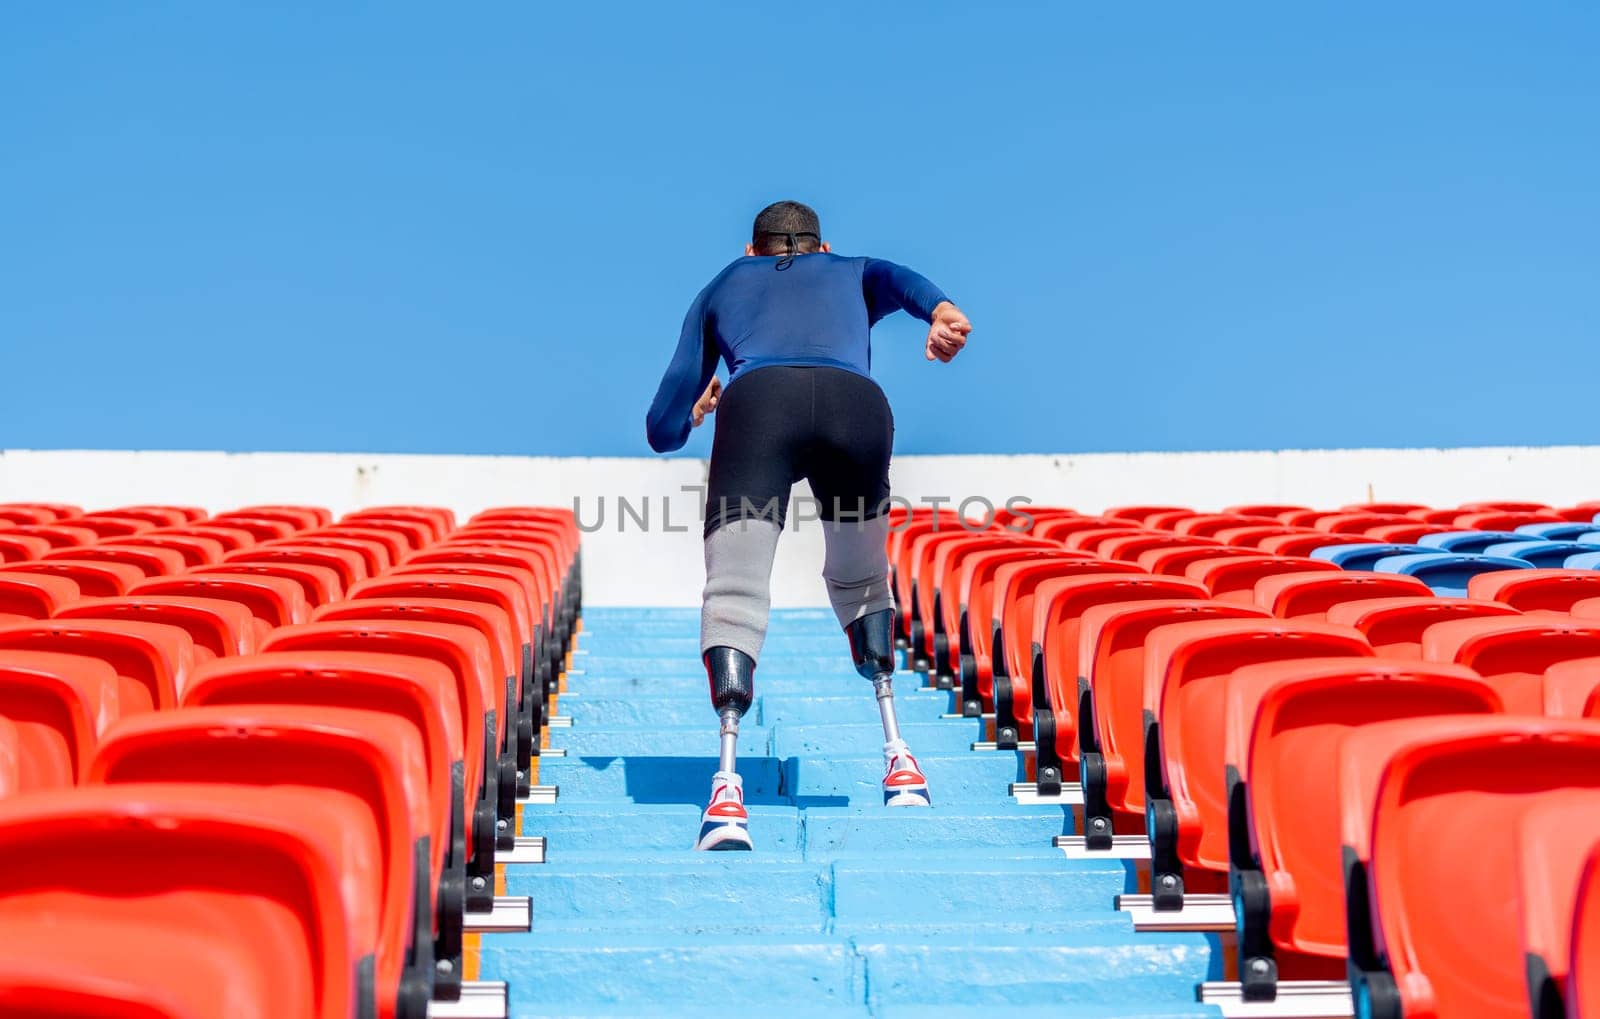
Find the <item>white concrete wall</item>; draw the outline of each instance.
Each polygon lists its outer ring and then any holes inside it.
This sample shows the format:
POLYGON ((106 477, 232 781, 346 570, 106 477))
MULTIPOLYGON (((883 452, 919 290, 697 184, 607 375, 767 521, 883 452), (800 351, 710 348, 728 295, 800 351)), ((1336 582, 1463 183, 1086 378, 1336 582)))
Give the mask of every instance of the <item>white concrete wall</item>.
MULTIPOLYGON (((604 498, 604 527, 585 536, 586 594, 589 604, 697 605, 702 576, 698 493, 684 487, 704 485, 706 464, 696 459, 564 458, 126 451, 0 451, 0 500, 68 501, 93 509, 140 502, 189 503, 217 511, 257 502, 302 502, 324 505, 338 513, 368 505, 411 502, 451 506, 462 517, 495 504, 578 504, 585 523, 595 524, 604 498), (649 508, 649 530, 619 519, 617 498, 649 508), (663 507, 668 507, 672 532, 664 530, 663 507)), ((1600 498, 1600 447, 1425 449, 897 457, 891 479, 896 495, 912 498, 985 496, 998 505, 1013 495, 1090 512, 1115 504, 1158 502, 1212 509, 1239 502, 1279 501, 1326 507, 1377 499, 1444 505, 1494 498, 1536 499, 1557 504, 1600 498)), ((774 605, 808 606, 826 603, 820 579, 821 537, 818 527, 790 525, 774 574, 774 605)))

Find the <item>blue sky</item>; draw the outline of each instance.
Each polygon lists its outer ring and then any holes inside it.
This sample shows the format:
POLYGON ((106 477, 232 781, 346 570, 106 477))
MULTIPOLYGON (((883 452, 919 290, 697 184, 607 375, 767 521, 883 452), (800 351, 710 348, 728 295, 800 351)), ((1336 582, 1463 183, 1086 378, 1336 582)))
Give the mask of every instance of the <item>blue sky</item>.
MULTIPOLYGON (((877 329, 874 367, 897 412, 897 452, 1020 452, 1597 442, 1591 367, 1600 325, 1600 17, 1593 5, 1473 3, 1339 4, 593 3, 376 4, 18 3, 0 13, 0 238, 0 448, 175 448, 647 455, 642 420, 690 299, 741 248, 755 210, 780 197, 813 203, 836 250, 902 260, 940 282, 976 323, 969 350, 950 367, 922 360, 920 324, 901 317, 877 329)), ((701 429, 684 452, 705 455, 710 429, 701 429)))

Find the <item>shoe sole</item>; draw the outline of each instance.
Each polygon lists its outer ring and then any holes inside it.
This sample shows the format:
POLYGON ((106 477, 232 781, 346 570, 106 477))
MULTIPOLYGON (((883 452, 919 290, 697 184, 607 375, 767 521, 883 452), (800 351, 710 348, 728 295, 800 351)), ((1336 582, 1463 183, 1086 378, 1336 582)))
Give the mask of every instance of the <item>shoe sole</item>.
POLYGON ((748 832, 744 827, 736 824, 727 824, 702 835, 695 845, 696 851, 753 851, 753 845, 748 832))
POLYGON ((899 792, 891 796, 886 797, 885 807, 931 807, 931 799, 926 790, 909 790, 899 792))

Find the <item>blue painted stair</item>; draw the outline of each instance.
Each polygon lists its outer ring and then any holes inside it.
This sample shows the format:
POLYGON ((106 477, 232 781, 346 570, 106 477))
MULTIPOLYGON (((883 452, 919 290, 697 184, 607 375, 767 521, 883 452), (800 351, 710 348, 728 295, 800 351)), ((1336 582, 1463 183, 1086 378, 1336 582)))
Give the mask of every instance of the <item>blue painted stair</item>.
POLYGON ((991 1016, 995 1009, 1028 1008, 1081 1019, 1182 1019, 1219 1014, 1193 1002, 1196 983, 1222 977, 1216 940, 1198 934, 1138 935, 1111 902, 1132 880, 1122 864, 1068 861, 1051 842, 1072 829, 1072 815, 1060 806, 1018 806, 1006 787, 1023 777, 1017 755, 969 750, 982 735, 977 720, 949 718, 950 694, 921 687, 911 672, 896 677, 896 697, 904 733, 929 778, 935 808, 890 810, 881 806, 882 735, 869 685, 854 674, 832 613, 814 610, 776 611, 757 676, 757 699, 741 730, 740 762, 756 852, 697 854, 691 848, 716 762, 716 723, 697 656, 697 610, 590 609, 558 711, 572 726, 548 729, 548 743, 568 755, 541 759, 540 782, 560 789, 556 803, 525 808, 522 833, 547 838, 547 863, 507 867, 507 893, 532 898, 532 932, 483 938, 481 977, 509 983, 512 1016, 714 1015, 991 1016))

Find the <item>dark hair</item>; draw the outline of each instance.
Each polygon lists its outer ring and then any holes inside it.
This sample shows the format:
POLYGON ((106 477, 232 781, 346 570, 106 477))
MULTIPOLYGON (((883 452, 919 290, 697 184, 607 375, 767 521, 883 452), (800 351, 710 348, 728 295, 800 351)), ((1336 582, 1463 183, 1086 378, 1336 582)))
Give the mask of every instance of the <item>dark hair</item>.
POLYGON ((780 201, 767 206, 755 218, 752 233, 752 244, 759 255, 778 255, 817 252, 821 244, 820 222, 815 211, 802 203, 791 201, 780 201), (791 236, 794 247, 790 249, 791 236))

